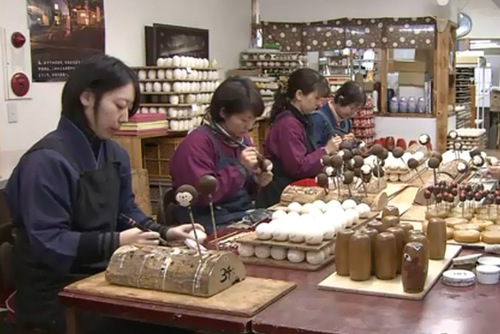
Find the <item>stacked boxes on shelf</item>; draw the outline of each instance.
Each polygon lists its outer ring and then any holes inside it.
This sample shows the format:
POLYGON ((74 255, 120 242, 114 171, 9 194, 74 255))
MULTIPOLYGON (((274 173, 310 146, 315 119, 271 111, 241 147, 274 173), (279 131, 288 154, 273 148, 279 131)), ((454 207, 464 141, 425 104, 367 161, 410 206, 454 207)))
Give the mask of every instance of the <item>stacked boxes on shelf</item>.
POLYGON ((353 133, 356 137, 362 140, 367 144, 371 144, 375 136, 375 126, 373 112, 373 103, 371 95, 367 97, 366 104, 356 113, 352 121, 352 125, 353 133))

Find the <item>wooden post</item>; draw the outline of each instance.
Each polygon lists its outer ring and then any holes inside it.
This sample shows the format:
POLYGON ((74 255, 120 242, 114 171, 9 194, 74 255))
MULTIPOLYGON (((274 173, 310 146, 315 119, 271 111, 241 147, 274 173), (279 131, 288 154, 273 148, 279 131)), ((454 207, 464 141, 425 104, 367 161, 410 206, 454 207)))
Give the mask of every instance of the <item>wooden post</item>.
POLYGON ((380 82, 381 87, 380 88, 380 102, 381 100, 379 114, 384 114, 388 112, 389 111, 387 107, 387 85, 388 63, 388 50, 386 49, 382 49, 381 53, 380 82))
POLYGON ((435 99, 434 104, 435 108, 434 113, 436 117, 436 142, 434 146, 438 152, 442 153, 446 151, 448 127, 448 102, 449 80, 449 65, 450 39, 450 32, 451 24, 448 22, 438 22, 437 27, 438 27, 437 32, 434 68, 434 95, 435 99))
POLYGON ((470 94, 470 115, 471 113, 470 121, 470 125, 468 125, 472 128, 474 128, 476 127, 475 123, 476 119, 476 87, 474 84, 470 84, 469 86, 470 94))

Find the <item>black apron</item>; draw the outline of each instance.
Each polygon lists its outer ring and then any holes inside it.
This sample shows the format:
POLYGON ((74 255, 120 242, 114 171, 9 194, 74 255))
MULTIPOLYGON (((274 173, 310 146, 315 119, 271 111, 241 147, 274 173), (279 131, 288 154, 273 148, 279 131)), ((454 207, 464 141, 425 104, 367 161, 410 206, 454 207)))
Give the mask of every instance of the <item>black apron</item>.
MULTIPOLYGON (((287 172, 278 158, 270 158, 273 165, 273 179, 267 186, 262 188, 257 195, 256 204, 256 208, 268 208, 280 202, 281 195, 284 189, 290 184, 298 180, 287 172)), ((306 154, 309 154, 313 152, 317 149, 312 131, 311 130, 312 125, 309 117, 309 120, 304 120, 309 116, 301 115, 297 115, 297 112, 288 111, 284 111, 276 116, 275 122, 286 117, 296 117, 301 123, 305 129, 304 143, 306 147, 306 154)))
MULTIPOLYGON (((13 255, 14 276, 17 287, 15 302, 16 322, 20 324, 34 327, 57 333, 64 333, 65 327, 64 307, 58 302, 58 293, 67 285, 77 280, 105 270, 107 262, 85 265, 74 265, 70 274, 66 275, 58 273, 39 260, 30 244, 28 237, 21 221, 17 226, 13 255)), ((107 157, 107 163, 95 170, 82 172, 77 168, 80 174, 77 184, 77 193, 70 225, 70 229, 74 231, 85 232, 91 231, 100 232, 116 231, 119 208, 120 174, 120 164, 116 159, 114 150, 111 144, 105 142, 103 148, 107 157)), ((30 149, 26 154, 41 149, 51 149, 57 151, 76 168, 76 164, 66 150, 62 142, 53 138, 43 138, 30 149)))
MULTIPOLYGON (((214 208, 214 213, 217 229, 241 220, 246 215, 246 211, 254 208, 251 197, 246 189, 243 185, 235 194, 229 196, 218 202, 213 204, 214 208)), ((224 155, 219 142, 212 130, 207 126, 200 126, 198 129, 209 134, 215 148, 218 159, 216 163, 216 172, 229 165, 234 165, 239 164, 238 158, 227 156, 224 155)), ((197 205, 192 208, 195 221, 203 225, 207 233, 212 233, 213 229, 210 210, 210 206, 201 207, 197 205)), ((187 208, 176 205, 175 209, 176 223, 182 223, 191 222, 187 208)), ((249 145, 249 143, 244 144, 249 145)))

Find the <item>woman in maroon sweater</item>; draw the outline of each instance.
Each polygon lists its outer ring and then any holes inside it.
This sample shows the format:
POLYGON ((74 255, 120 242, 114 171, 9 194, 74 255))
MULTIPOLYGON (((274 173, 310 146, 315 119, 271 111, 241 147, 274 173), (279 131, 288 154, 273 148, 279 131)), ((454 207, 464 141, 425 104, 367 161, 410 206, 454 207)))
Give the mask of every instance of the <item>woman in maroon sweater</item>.
POLYGON ((291 183, 301 179, 315 177, 322 169, 320 161, 321 157, 338 149, 341 142, 340 137, 334 137, 323 147, 317 147, 314 138, 314 125, 310 114, 322 105, 325 99, 330 93, 329 85, 326 79, 317 71, 307 68, 297 70, 290 75, 286 92, 278 92, 275 97, 275 101, 271 115, 271 128, 263 144, 264 154, 273 164, 273 181, 258 193, 256 206, 262 208, 271 206, 279 202, 281 194, 285 187, 291 183))

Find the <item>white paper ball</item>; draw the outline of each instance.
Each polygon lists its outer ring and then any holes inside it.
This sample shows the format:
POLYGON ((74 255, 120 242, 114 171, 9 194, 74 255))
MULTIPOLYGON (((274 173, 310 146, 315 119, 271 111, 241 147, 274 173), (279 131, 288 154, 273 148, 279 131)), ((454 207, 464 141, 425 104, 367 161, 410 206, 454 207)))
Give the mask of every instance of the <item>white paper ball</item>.
POLYGON ((354 225, 355 225, 359 223, 359 214, 356 209, 350 209, 346 211, 346 214, 351 217, 354 225))
POLYGON ((323 212, 327 211, 326 210, 326 203, 324 201, 320 200, 316 200, 313 204, 315 207, 323 212))
POLYGON ((300 213, 301 211, 302 205, 297 202, 293 202, 288 205, 288 207, 289 211, 294 212, 300 213))
POLYGON ((336 234, 336 227, 334 223, 326 222, 324 222, 320 225, 322 225, 323 233, 323 239, 326 240, 330 240, 334 238, 336 234))
POLYGON ((306 258, 307 262, 313 265, 317 265, 321 263, 325 260, 325 256, 323 252, 321 251, 308 251, 306 255, 306 258))
POLYGON ((327 208, 326 209, 327 211, 331 210, 342 209, 343 211, 342 205, 339 201, 335 200, 330 200, 326 205, 327 208))
POLYGON ((306 231, 304 231, 304 238, 306 243, 312 245, 320 244, 323 240, 323 231, 320 229, 310 229, 306 231))
POLYGON ((355 209, 357 205, 357 203, 353 200, 351 199, 347 199, 342 203, 342 207, 344 210, 355 209))
POLYGON ((286 226, 283 224, 278 223, 280 224, 274 227, 273 228, 272 236, 274 240, 279 241, 285 241, 288 239, 288 235, 286 226))
POLYGON ((259 245, 254 248, 254 252, 256 257, 264 259, 269 257, 270 255, 270 247, 266 245, 259 245))
POLYGON ((285 211, 281 210, 277 210, 272 213, 272 219, 274 220, 283 218, 287 216, 287 213, 285 211))
POLYGON ((304 234, 303 230, 304 228, 300 226, 302 225, 296 224, 297 225, 293 225, 289 230, 288 235, 288 240, 291 242, 296 243, 300 243, 304 242, 304 234))
POLYGON ((360 218, 366 218, 368 217, 371 210, 370 206, 369 206, 365 203, 361 203, 356 207, 356 211, 358 212, 360 218))
POLYGON ((254 255, 254 247, 253 245, 243 244, 239 244, 238 248, 238 252, 240 256, 245 257, 250 257, 254 255))
POLYGON ((283 260, 287 258, 287 250, 286 248, 273 246, 270 251, 271 257, 275 260, 283 260))
POLYGON ((306 214, 311 213, 309 212, 315 208, 312 203, 307 203, 303 205, 300 212, 302 214, 306 214))
POLYGON ((290 221, 294 221, 299 219, 300 218, 300 214, 297 212, 289 212, 287 215, 287 219, 290 221))
POLYGON ((316 207, 314 207, 310 209, 309 214, 313 219, 321 219, 323 216, 323 212, 319 209, 316 207))
POLYGON ((303 251, 294 249, 289 249, 287 254, 287 258, 290 262, 294 263, 298 263, 303 262, 305 258, 305 254, 303 251))
POLYGON ((257 238, 260 240, 267 240, 271 239, 273 234, 273 230, 271 226, 267 223, 262 223, 257 226, 255 231, 256 233, 257 238))

